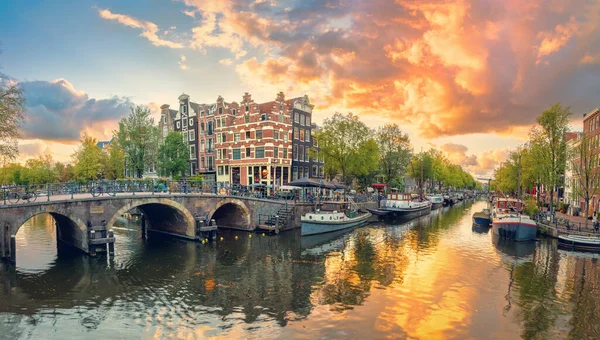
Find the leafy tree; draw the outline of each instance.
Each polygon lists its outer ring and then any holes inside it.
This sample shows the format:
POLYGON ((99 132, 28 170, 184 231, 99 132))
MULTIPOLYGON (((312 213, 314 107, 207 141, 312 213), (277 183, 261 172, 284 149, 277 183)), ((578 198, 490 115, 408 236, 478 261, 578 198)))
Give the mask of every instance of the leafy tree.
POLYGON ((419 154, 413 156, 409 168, 409 176, 416 179, 422 189, 425 182, 433 178, 433 161, 431 157, 428 153, 424 152, 420 152, 419 154))
POLYGON ((14 160, 18 154, 18 139, 20 135, 19 129, 25 117, 25 98, 23 92, 18 83, 6 77, 0 72, 0 158, 7 160, 14 160))
POLYGON ((102 151, 97 145, 97 140, 90 136, 84 135, 81 140, 81 144, 72 156, 75 164, 74 169, 75 178, 80 181, 89 181, 96 180, 102 177, 104 169, 105 159, 106 157, 102 151))
POLYGON ((139 106, 135 106, 130 108, 130 114, 119 122, 119 129, 115 133, 115 137, 123 151, 126 168, 132 172, 136 178, 141 178, 147 165, 155 163, 157 159, 159 135, 158 129, 154 124, 154 119, 150 117, 150 109, 139 106))
MULTIPOLYGON (((585 217, 590 216, 589 205, 590 200, 599 192, 598 183, 600 179, 600 172, 596 169, 599 159, 599 154, 594 152, 595 147, 593 138, 587 134, 585 132, 575 145, 569 151, 571 154, 571 162, 570 167, 572 168, 576 184, 573 186, 574 196, 583 198, 586 204, 586 212, 585 217)), ((588 220, 586 217, 585 221, 587 229, 588 220)))
POLYGON ((176 131, 173 131, 168 134, 163 143, 159 146, 158 155, 158 168, 161 176, 168 176, 172 178, 177 178, 181 175, 185 174, 186 170, 188 169, 190 156, 187 144, 184 142, 182 134, 176 131))
POLYGON ((23 166, 17 163, 8 163, 1 168, 0 173, 0 185, 9 185, 13 184, 18 185, 24 184, 21 181, 21 177, 20 175, 23 170, 23 166))
POLYGON ((399 126, 395 124, 388 124, 379 128, 376 135, 376 140, 379 148, 380 164, 381 171, 383 174, 385 183, 389 185, 392 180, 393 179, 403 175, 412 157, 412 149, 409 137, 406 133, 403 133, 399 126))
POLYGON ((337 113, 325 120, 323 125, 316 134, 320 147, 320 152, 324 155, 326 167, 326 172, 330 178, 340 173, 343 182, 350 183, 355 176, 367 174, 374 169, 378 167, 378 151, 375 143, 371 142, 373 133, 367 126, 351 113, 345 115, 337 113))
POLYGON ((17 175, 22 183, 23 184, 39 184, 50 183, 58 181, 59 177, 54 166, 52 157, 48 154, 34 158, 33 158, 26 161, 25 168, 20 169, 17 175))
POLYGON ((545 174, 543 180, 550 191, 550 206, 553 207, 553 194, 565 169, 566 159, 566 133, 569 129, 569 119, 572 114, 570 106, 564 107, 559 103, 553 105, 539 116, 537 120, 539 127, 533 133, 534 140, 541 146, 545 153, 545 157, 543 157, 539 160, 542 164, 545 174))
POLYGON ((113 140, 107 147, 107 156, 105 159, 105 178, 111 180, 122 178, 124 177, 124 154, 122 149, 120 145, 117 140, 113 139, 113 140))

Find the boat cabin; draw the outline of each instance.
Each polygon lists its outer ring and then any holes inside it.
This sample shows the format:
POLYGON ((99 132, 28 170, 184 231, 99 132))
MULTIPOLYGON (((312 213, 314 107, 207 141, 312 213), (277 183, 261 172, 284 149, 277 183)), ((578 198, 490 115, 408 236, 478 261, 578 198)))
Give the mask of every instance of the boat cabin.
POLYGON ((395 192, 394 192, 387 194, 387 199, 390 200, 410 201, 412 200, 412 196, 411 194, 407 194, 395 192))
POLYGON ((522 211, 523 207, 523 202, 516 199, 506 198, 498 198, 495 202, 494 206, 498 212, 518 212, 522 211))

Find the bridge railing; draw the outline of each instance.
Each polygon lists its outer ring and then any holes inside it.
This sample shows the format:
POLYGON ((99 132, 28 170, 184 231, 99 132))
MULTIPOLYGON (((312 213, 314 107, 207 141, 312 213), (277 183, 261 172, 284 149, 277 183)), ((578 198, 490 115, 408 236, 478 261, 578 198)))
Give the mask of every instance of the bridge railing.
MULTIPOLYGON (((263 186, 232 185, 227 182, 199 182, 182 180, 144 179, 142 180, 118 180, 110 181, 104 180, 81 183, 77 182, 38 184, 15 186, 0 186, 0 205, 7 205, 49 201, 53 199, 67 200, 72 199, 79 199, 83 197, 116 196, 143 194, 206 194, 275 200, 286 202, 311 203, 317 201, 341 201, 348 198, 338 194, 326 196, 324 195, 318 196, 310 193, 306 194, 301 192, 286 192, 263 186)), ((367 194, 358 194, 353 197, 356 202, 376 201, 378 196, 367 194)))

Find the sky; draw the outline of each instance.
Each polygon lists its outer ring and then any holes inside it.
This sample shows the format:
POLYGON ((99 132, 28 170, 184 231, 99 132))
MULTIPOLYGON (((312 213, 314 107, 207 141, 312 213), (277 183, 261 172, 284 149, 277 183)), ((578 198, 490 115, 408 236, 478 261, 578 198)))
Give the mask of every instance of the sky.
POLYGON ((287 98, 308 95, 315 108, 313 121, 319 123, 336 112, 353 112, 372 128, 388 123, 397 123, 410 137, 416 152, 434 147, 445 152, 448 158, 480 178, 490 176, 494 168, 507 157, 511 150, 527 141, 527 132, 544 109, 557 102, 573 107, 573 130, 581 130, 582 115, 600 106, 600 0, 187 0, 78 0, 28 1, 0 0, 0 65, 4 74, 22 85, 27 99, 27 120, 23 130, 19 161, 49 152, 57 160, 68 162, 83 132, 102 140, 109 139, 120 118, 126 115, 131 105, 146 105, 156 113, 162 103, 176 107, 178 95, 185 93, 198 103, 213 103, 220 94, 227 101, 240 101, 247 91, 257 103, 274 100, 277 92, 284 91, 287 98))

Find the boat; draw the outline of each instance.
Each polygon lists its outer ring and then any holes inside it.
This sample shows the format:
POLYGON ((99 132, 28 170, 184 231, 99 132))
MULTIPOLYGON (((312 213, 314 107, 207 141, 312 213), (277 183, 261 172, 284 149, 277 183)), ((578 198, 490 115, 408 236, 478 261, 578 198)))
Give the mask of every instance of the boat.
POLYGON ((489 209, 483 209, 482 211, 474 213, 472 219, 473 217, 473 224, 476 225, 485 227, 489 227, 491 223, 492 219, 491 218, 491 214, 489 209))
POLYGON ((569 250, 590 251, 600 252, 600 237, 589 236, 571 235, 558 235, 558 247, 569 250))
POLYGON ((455 202, 454 201, 453 197, 449 194, 445 194, 444 196, 443 194, 444 206, 453 206, 455 202))
POLYGON ((429 196, 426 196, 426 197, 431 203, 431 208, 432 210, 435 209, 442 207, 444 203, 444 199, 443 196, 437 195, 433 195, 429 196))
POLYGON ((492 212, 492 223, 493 233, 503 238, 519 241, 528 241, 535 240, 537 235, 537 223, 529 217, 521 213, 522 209, 524 205, 522 201, 514 198, 497 198, 494 202, 492 212))
POLYGON ((360 212, 353 202, 331 202, 327 203, 323 203, 321 209, 316 209, 312 212, 307 213, 301 217, 301 236, 319 234, 337 231, 348 228, 359 226, 367 222, 372 215, 370 212, 360 212), (336 206, 335 210, 325 210, 326 206, 336 206))
POLYGON ((430 201, 417 198, 413 198, 412 194, 400 193, 393 191, 387 195, 387 199, 381 201, 380 211, 386 211, 387 213, 384 217, 401 218, 416 217, 429 214, 431 210, 432 204, 430 201))

